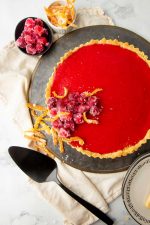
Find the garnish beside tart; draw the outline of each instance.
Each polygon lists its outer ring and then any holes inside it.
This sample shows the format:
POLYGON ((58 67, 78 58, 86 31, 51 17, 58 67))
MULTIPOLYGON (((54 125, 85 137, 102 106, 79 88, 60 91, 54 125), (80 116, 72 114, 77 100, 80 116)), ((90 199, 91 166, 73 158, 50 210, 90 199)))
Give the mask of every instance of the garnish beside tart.
POLYGON ((46 130, 46 132, 52 134, 55 145, 59 143, 62 153, 63 151, 63 142, 66 142, 76 150, 91 157, 108 158, 114 158, 128 155, 135 151, 150 138, 150 62, 145 54, 137 48, 132 45, 116 40, 109 40, 103 39, 101 40, 91 40, 90 42, 83 44, 68 52, 61 58, 48 82, 46 89, 46 100, 47 108, 44 109, 39 117, 31 109, 31 112, 36 118, 33 131, 38 131, 46 130), (47 123, 47 121, 51 122, 52 129, 47 123))
POLYGON ((44 25, 43 21, 39 18, 27 18, 25 21, 24 28, 20 36, 16 41, 16 45, 21 48, 26 50, 27 53, 33 55, 37 54, 38 53, 42 53, 47 46, 49 45, 48 38, 48 31, 44 26, 44 25))

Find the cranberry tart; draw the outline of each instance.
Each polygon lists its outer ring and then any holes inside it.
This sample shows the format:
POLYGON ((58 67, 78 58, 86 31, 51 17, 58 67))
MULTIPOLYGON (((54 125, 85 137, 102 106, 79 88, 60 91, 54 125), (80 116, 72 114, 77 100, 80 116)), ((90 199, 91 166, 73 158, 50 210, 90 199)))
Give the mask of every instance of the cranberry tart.
POLYGON ((90 42, 83 44, 68 52, 61 58, 48 82, 46 89, 46 103, 49 110, 49 115, 52 120, 51 124, 53 129, 61 140, 66 142, 76 150, 91 157, 108 158, 114 158, 124 156, 135 151, 150 138, 150 62, 145 54, 137 48, 132 45, 116 40, 110 40, 102 39, 100 40, 91 40, 90 42))

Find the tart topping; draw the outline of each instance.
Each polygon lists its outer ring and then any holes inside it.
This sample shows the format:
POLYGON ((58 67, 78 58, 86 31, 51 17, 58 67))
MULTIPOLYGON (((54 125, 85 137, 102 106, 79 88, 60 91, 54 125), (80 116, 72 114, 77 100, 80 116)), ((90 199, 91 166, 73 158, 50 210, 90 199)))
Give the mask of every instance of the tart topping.
POLYGON ((58 134, 58 136, 64 138, 68 138, 72 136, 72 134, 75 130, 76 126, 77 126, 84 123, 85 122, 89 124, 98 124, 98 121, 94 118, 92 118, 88 119, 87 116, 94 117, 99 115, 102 109, 102 107, 100 104, 98 97, 94 95, 98 92, 102 90, 103 89, 98 88, 96 89, 92 92, 83 92, 81 93, 77 92, 73 92, 68 94, 68 90, 64 87, 64 93, 62 96, 58 95, 55 91, 52 92, 53 96, 48 99, 47 104, 49 111, 50 117, 50 121, 53 128, 57 130, 58 134))
POLYGON ((65 152, 64 151, 63 141, 69 143, 78 142, 80 146, 84 146, 84 140, 77 136, 72 136, 73 132, 75 131, 76 127, 85 122, 89 124, 98 124, 98 120, 92 118, 99 115, 102 109, 98 96, 93 95, 102 89, 96 89, 92 92, 85 92, 81 93, 77 92, 69 93, 68 92, 67 88, 64 88, 64 93, 62 96, 57 94, 54 90, 52 93, 54 95, 50 97, 47 102, 47 108, 37 105, 29 103, 27 105, 28 109, 29 107, 32 115, 35 120, 33 128, 25 133, 25 137, 32 141, 34 143, 33 147, 36 147, 37 150, 42 150, 51 157, 51 152, 46 145, 47 143, 43 135, 40 131, 45 131, 48 135, 52 135, 53 142, 55 146, 59 143, 59 148, 61 153, 65 152), (50 125, 46 123, 50 121, 50 125), (89 120, 87 117, 88 115, 90 118, 89 120))
POLYGON ((61 99, 66 97, 68 93, 68 91, 64 86, 64 95, 61 96, 59 95, 54 91, 52 92, 54 96, 55 97, 61 99))

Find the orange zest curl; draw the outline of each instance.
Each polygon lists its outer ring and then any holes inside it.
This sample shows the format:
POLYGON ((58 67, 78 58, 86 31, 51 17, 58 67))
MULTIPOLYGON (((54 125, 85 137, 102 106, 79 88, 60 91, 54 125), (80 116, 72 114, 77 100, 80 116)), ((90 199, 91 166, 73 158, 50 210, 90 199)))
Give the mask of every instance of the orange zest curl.
POLYGON ((44 111, 40 116, 37 116, 34 126, 35 129, 39 129, 38 128, 40 124, 40 123, 47 114, 48 111, 44 111))
POLYGON ((51 132, 53 140, 54 145, 55 147, 58 143, 58 137, 57 133, 54 128, 51 128, 51 132))
POLYGON ((86 123, 91 124, 98 124, 98 121, 97 120, 89 119, 87 118, 86 113, 85 111, 83 114, 83 118, 86 123))
POLYGON ((85 97, 89 97, 96 94, 98 92, 102 91, 104 89, 100 88, 96 88, 94 91, 90 92, 86 91, 88 92, 84 92, 84 94, 87 96, 85 97))
POLYGON ((65 86, 64 88, 64 94, 62 96, 58 95, 55 91, 52 92, 54 96, 55 97, 59 99, 62 99, 66 97, 68 93, 68 90, 65 86))
POLYGON ((46 133, 50 135, 51 131, 51 129, 45 122, 41 121, 40 123, 41 127, 37 129, 40 131, 42 131, 42 130, 46 132, 46 133))
POLYGON ((62 153, 64 153, 64 148, 62 138, 58 137, 59 146, 61 154, 62 153))
POLYGON ((81 146, 85 144, 84 143, 83 139, 82 139, 79 137, 71 137, 69 138, 63 138, 63 140, 69 143, 75 141, 79 142, 79 143, 81 146))
POLYGON ((24 135, 24 137, 30 140, 39 142, 43 144, 45 147, 46 144, 46 140, 42 138, 34 136, 32 136, 24 135))
POLYGON ((36 136, 41 138, 45 138, 45 135, 38 131, 33 128, 31 128, 31 129, 24 132, 26 134, 27 134, 28 137, 28 134, 32 134, 36 135, 36 136))
POLYGON ((47 108, 39 105, 28 103, 27 102, 26 106, 31 109, 39 111, 47 111, 47 108))

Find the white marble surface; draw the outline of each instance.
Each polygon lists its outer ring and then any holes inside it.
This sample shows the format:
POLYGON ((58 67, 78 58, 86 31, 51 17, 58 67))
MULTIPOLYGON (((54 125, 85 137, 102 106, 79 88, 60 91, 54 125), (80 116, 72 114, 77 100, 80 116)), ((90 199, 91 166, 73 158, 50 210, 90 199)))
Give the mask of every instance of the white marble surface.
MULTIPOLYGON (((6 152, 5 153, 1 147, 0 165, 0 181, 1 179, 0 188, 0 225, 63 225, 63 218, 54 208, 41 198, 27 182, 27 178, 13 163, 6 152)), ((116 25, 127 28, 143 36, 148 40, 150 40, 150 0, 85 0, 76 0, 76 4, 77 8, 85 7, 100 6, 112 17, 116 25)), ((13 39, 15 27, 18 21, 27 16, 36 16, 44 18, 43 7, 46 4, 50 1, 42 0, 39 1, 35 0, 0 0, 1 5, 0 10, 0 49, 6 44, 13 39)), ((109 214, 115 219, 115 225, 136 225, 137 223, 133 221, 128 214, 123 204, 121 197, 120 197, 110 205, 111 209, 109 214)), ((0 147, 2 145, 3 140, 1 136, 0 143, 0 147)), ((95 225, 103 224, 98 221, 95 225)), ((8 147, 11 143, 7 143, 8 147)))

